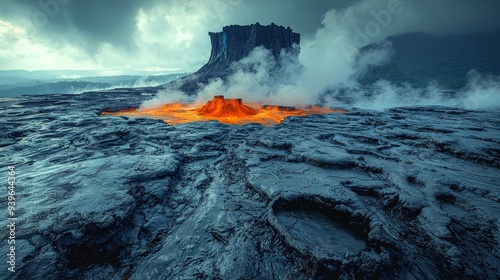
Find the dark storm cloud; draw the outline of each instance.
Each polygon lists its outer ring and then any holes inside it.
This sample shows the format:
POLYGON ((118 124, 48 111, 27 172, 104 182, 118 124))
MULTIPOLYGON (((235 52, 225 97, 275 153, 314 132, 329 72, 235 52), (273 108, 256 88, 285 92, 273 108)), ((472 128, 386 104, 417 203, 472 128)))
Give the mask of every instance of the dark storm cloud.
POLYGON ((299 0, 257 0, 255 1, 243 1, 241 6, 231 19, 236 23, 241 24, 247 24, 256 22, 260 22, 263 24, 274 23, 281 25, 289 26, 295 31, 300 33, 304 36, 308 36, 314 34, 317 29, 321 27, 322 18, 325 13, 331 9, 343 9, 358 2, 357 0, 313 0, 309 1, 299 0))
MULTIPOLYGON (((133 39, 136 28, 136 16, 140 8, 146 9, 158 4, 182 3, 183 1, 177 0, 168 1, 162 0, 87 0, 83 1, 71 0, 6 0, 0 12, 0 16, 15 21, 29 21, 37 28, 36 32, 43 35, 55 43, 63 41, 79 44, 91 53, 98 51, 99 44, 108 43, 120 48, 132 49, 135 43, 133 39)), ((233 0, 225 1, 212 1, 221 3, 212 5, 212 8, 217 9, 223 6, 232 6, 231 13, 224 19, 224 24, 247 24, 260 21, 264 24, 272 22, 279 24, 288 25, 300 32, 312 34, 315 30, 321 26, 321 16, 330 9, 346 7, 351 1, 341 0, 337 1, 323 0, 304 1, 300 0, 261 0, 255 1, 233 0)), ((184 1, 189 3, 194 1, 184 1)))
MULTIPOLYGON (((73 0, 7 0, 3 5, 0 15, 15 20, 24 19, 36 24, 44 19, 36 16, 44 12, 44 6, 54 10, 54 4, 59 6, 56 13, 47 17, 47 23, 35 30, 55 42, 65 41, 80 45, 91 53, 97 52, 101 43, 109 43, 120 48, 133 49, 135 43, 133 39, 137 28, 136 19, 139 9, 161 4, 180 3, 194 3, 198 1, 164 0, 87 0, 83 1, 73 0)), ((310 1, 298 0, 217 0, 212 7, 215 11, 223 5, 233 8, 220 20, 224 24, 250 24, 258 21, 264 24, 273 23, 290 26, 296 31, 301 33, 306 37, 314 33, 321 25, 322 16, 329 10, 334 9, 340 11, 348 7, 358 7, 357 13, 353 13, 360 25, 373 19, 370 10, 377 11, 387 5, 391 0, 356 1, 340 0, 314 0, 310 1)), ((402 15, 395 26, 388 29, 396 33, 403 33, 408 30, 413 31, 422 30, 428 32, 443 33, 460 30, 470 31, 500 27, 500 18, 496 15, 500 8, 500 0, 484 0, 480 1, 462 0, 420 1, 398 0, 407 10, 406 15, 402 15)))
POLYGON ((41 34, 55 43, 63 41, 74 44, 80 44, 91 53, 95 53, 101 43, 109 43, 127 49, 133 47, 133 36, 136 29, 135 18, 139 8, 152 4, 152 0, 141 1, 129 0, 87 0, 83 1, 71 0, 58 1, 54 0, 16 0, 7 2, 2 16, 7 17, 14 21, 22 20, 25 24, 28 20, 36 28, 34 32, 41 34))
POLYGON ((496 0, 483 0, 479 1, 469 0, 446 0, 434 1, 428 0, 426 1, 409 1, 408 7, 412 13, 418 15, 413 22, 416 26, 419 21, 424 28, 432 33, 440 34, 457 33, 463 33, 483 31, 490 31, 500 29, 500 17, 497 15, 500 10, 500 1, 496 0))
POLYGON ((88 0, 84 1, 73 1, 69 3, 64 8, 64 15, 55 18, 49 23, 54 30, 62 30, 64 34, 69 35, 73 31, 82 36, 88 41, 87 48, 92 49, 92 43, 96 43, 107 42, 117 46, 129 47, 133 46, 133 35, 136 29, 135 18, 137 11, 146 1, 124 0, 110 0, 106 1, 94 0, 88 0))
POLYGON ((371 41, 383 39, 388 36, 412 32, 423 32, 438 35, 459 34, 500 30, 500 18, 498 14, 500 7, 500 1, 494 0, 473 1, 469 0, 423 0, 419 1, 407 0, 365 0, 341 10, 332 11, 326 16, 336 25, 331 28, 343 29, 353 34, 361 32, 370 37, 371 41))

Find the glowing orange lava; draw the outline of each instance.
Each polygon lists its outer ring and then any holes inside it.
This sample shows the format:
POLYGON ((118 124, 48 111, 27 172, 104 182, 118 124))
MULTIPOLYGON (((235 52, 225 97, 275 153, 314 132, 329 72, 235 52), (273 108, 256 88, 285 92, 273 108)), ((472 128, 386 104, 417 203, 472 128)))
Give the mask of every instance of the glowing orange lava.
POLYGON ((264 105, 257 103, 252 103, 248 105, 243 104, 242 99, 226 99, 222 96, 215 96, 213 100, 207 102, 204 106, 200 107, 195 104, 183 104, 179 103, 167 104, 159 107, 148 109, 133 109, 123 110, 116 112, 102 112, 103 115, 123 116, 134 117, 145 117, 149 118, 162 119, 169 124, 179 124, 198 121, 217 121, 227 124, 236 124, 240 125, 252 123, 258 123, 269 126, 281 123, 286 118, 290 116, 305 116, 315 114, 323 114, 335 112, 342 113, 346 111, 340 110, 336 110, 312 106, 310 107, 300 108, 271 105, 264 105))

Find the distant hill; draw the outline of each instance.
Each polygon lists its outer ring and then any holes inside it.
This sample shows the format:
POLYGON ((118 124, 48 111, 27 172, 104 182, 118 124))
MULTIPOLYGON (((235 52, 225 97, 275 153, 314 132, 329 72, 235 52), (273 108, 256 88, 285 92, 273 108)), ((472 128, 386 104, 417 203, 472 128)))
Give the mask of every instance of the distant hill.
MULTIPOLYGON (((423 87, 434 80, 444 87, 451 89, 457 89, 466 85, 466 74, 473 69, 477 70, 481 73, 488 73, 500 76, 500 32, 495 33, 440 37, 419 33, 413 33, 392 37, 387 40, 392 43, 392 47, 395 53, 389 64, 376 67, 370 67, 364 77, 358 80, 363 84, 371 84, 380 79, 385 79, 398 84, 407 82, 414 86, 423 87)), ((365 51, 376 46, 367 46, 361 51, 365 51)))
POLYGON ((51 94, 70 93, 74 93, 99 89, 102 89, 111 87, 111 84, 107 83, 103 83, 80 81, 61 81, 53 83, 40 83, 37 85, 26 86, 0 90, 0 97, 14 97, 24 95, 51 94))
POLYGON ((2 78, 11 78, 16 77, 14 78, 37 79, 54 79, 68 74, 72 75, 85 76, 97 76, 99 72, 90 70, 38 70, 34 71, 18 70, 0 70, 0 82, 2 78))
MULTIPOLYGON (((0 71, 0 97, 14 97, 24 95, 49 94, 54 93, 80 93, 86 91, 91 91, 121 87, 140 87, 157 86, 184 76, 186 74, 173 74, 145 76, 133 75, 107 76, 95 76, 70 79, 52 78, 54 71, 47 71, 47 73, 40 71, 35 72, 21 71, 0 71), (49 77, 45 79, 39 79, 40 76, 49 77)), ((55 73, 59 75, 63 71, 55 73)))

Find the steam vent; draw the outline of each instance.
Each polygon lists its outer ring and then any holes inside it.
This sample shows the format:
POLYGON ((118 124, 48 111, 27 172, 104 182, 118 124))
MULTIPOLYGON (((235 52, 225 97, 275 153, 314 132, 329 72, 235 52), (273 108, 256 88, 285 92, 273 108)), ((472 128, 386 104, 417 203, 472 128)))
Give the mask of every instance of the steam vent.
POLYGON ((279 64, 280 60, 280 54, 282 50, 286 51, 293 54, 298 58, 300 50, 300 34, 293 32, 290 27, 285 27, 272 24, 265 26, 257 23, 245 26, 233 25, 224 27, 221 32, 209 32, 212 47, 210 57, 208 63, 194 73, 174 82, 165 85, 165 87, 175 87, 189 94, 195 94, 201 85, 207 84, 209 80, 216 78, 225 78, 231 74, 231 65, 236 62, 249 55, 253 49, 260 46, 269 50, 279 64))

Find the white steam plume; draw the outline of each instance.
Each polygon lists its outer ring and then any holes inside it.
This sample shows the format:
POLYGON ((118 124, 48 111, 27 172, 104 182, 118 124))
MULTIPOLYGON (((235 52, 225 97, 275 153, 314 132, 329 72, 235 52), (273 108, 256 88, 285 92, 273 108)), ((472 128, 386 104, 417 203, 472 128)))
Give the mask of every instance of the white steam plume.
MULTIPOLYGON (((198 92, 196 101, 200 103, 212 99, 214 95, 224 95, 229 98, 241 98, 246 102, 257 102, 290 106, 311 105, 323 102, 333 107, 355 107, 378 110, 394 107, 437 105, 459 107, 470 109, 491 109, 500 107, 500 77, 484 76, 475 71, 470 72, 468 85, 462 90, 453 95, 448 94, 436 83, 431 81, 425 89, 416 89, 408 85, 398 86, 386 81, 378 81, 369 88, 362 88, 355 79, 363 75, 369 65, 379 65, 389 62, 393 53, 391 44, 380 40, 388 36, 401 33, 404 22, 413 22, 421 4, 412 7, 408 1, 387 0, 383 1, 362 1, 342 11, 332 10, 325 14, 322 22, 323 27, 318 30, 313 40, 302 44, 300 60, 305 67, 301 68, 299 62, 287 53, 282 53, 280 64, 276 62, 268 50, 261 48, 254 49, 248 57, 233 65, 235 72, 225 81, 216 78, 198 92), (377 47, 360 52, 361 47, 379 41, 377 47), (274 71, 278 67, 281 71, 274 71)), ((168 101, 190 100, 180 92, 159 94, 154 100, 147 101, 143 106, 151 106, 168 101), (174 97, 167 98, 168 94, 174 97)), ((416 24, 410 25, 418 29, 416 24)))
POLYGON ((468 84, 465 89, 464 99, 462 105, 464 108, 473 110, 480 109, 496 109, 500 108, 500 76, 482 75, 474 70, 468 73, 468 84))
POLYGON ((154 98, 146 101, 141 104, 140 109, 149 109, 153 108, 158 107, 164 104, 177 103, 185 103, 192 102, 193 98, 180 91, 160 91, 154 98))

